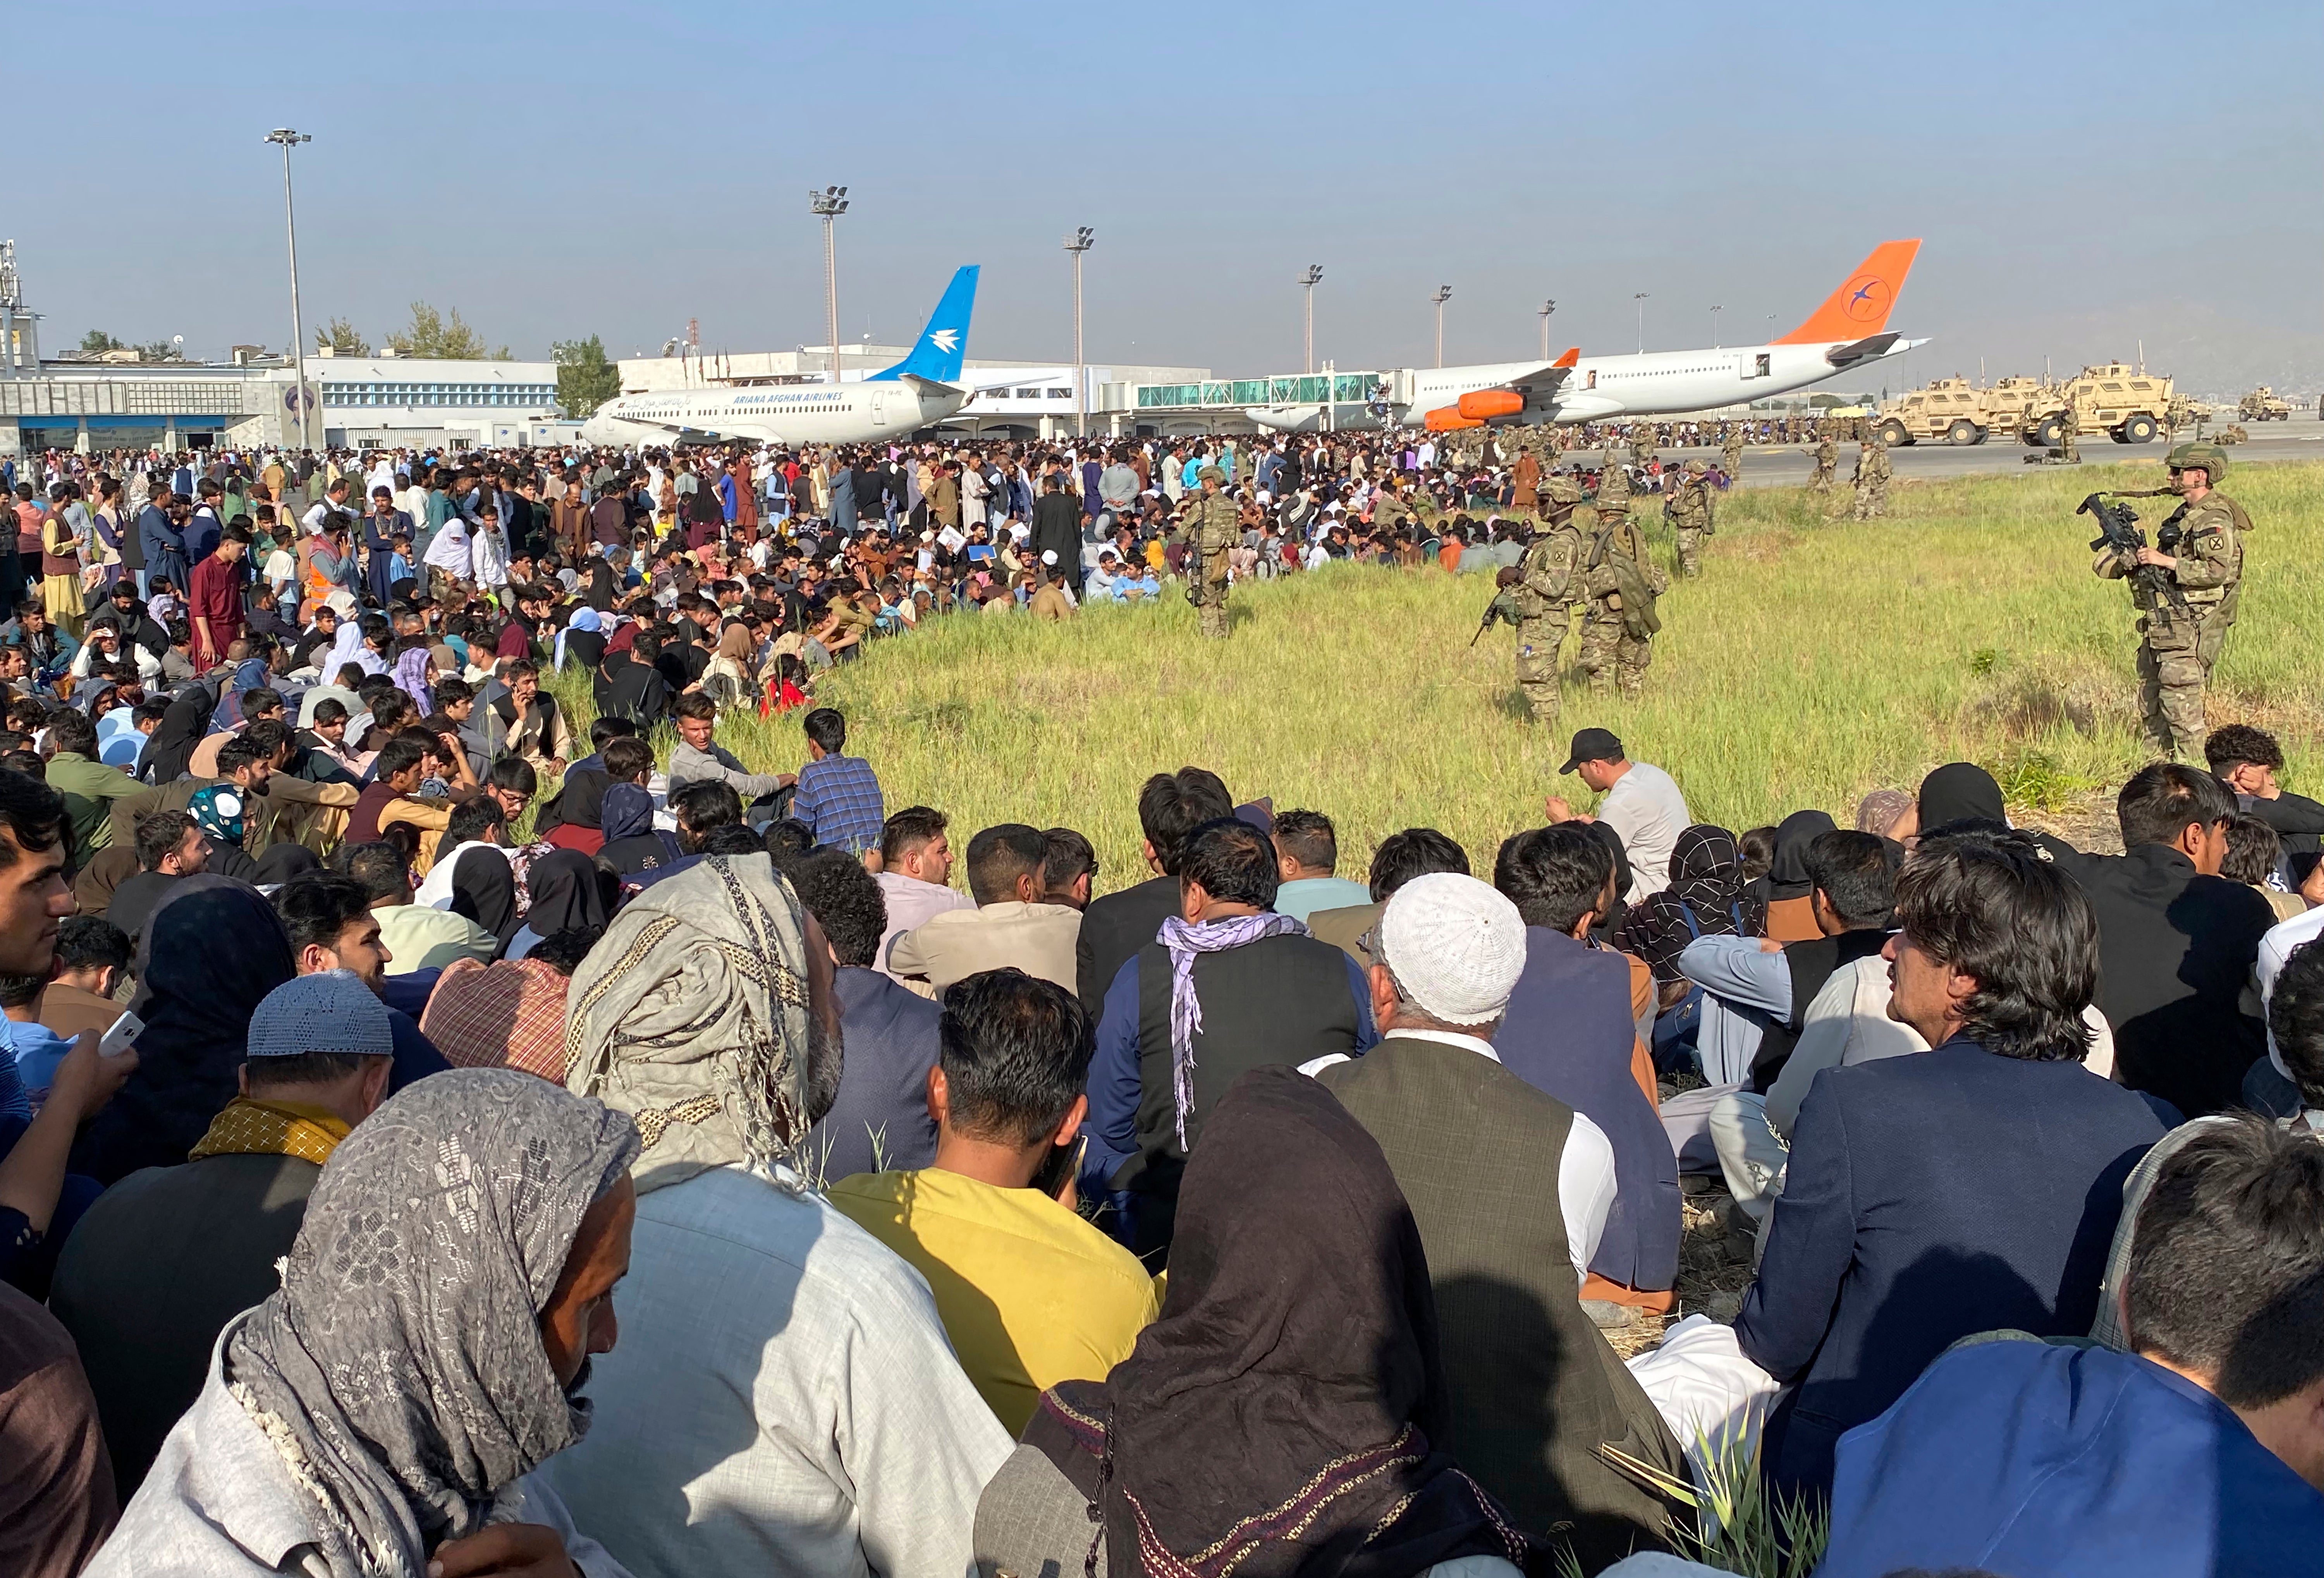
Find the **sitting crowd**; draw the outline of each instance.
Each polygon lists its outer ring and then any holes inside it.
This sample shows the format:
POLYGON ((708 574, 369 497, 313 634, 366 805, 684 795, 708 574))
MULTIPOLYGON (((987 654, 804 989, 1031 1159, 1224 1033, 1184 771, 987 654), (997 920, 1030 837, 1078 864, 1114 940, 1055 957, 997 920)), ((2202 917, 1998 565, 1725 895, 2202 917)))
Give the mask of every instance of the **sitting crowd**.
POLYGON ((1155 775, 1137 796, 1145 871, 1106 893, 1083 832, 1002 821, 955 841, 940 806, 897 808, 831 708, 807 711, 798 771, 754 775, 715 741, 716 701, 676 689, 666 757, 628 716, 547 729, 512 664, 494 679, 558 783, 547 799, 512 731, 469 744, 478 692, 446 676, 427 720, 345 766, 296 777, 324 705, 253 684, 169 705, 120 793, 95 796, 87 715, 42 716, 23 762, 0 761, 0 1572, 49 1574, 815 1574, 1707 1573, 1717 1545, 1698 1502, 1734 1466, 1829 1519, 1819 1573, 2292 1572, 2324 1525, 2324 947, 2323 805, 2282 790, 2275 741, 2241 724, 2211 735, 2209 771, 2158 762, 2120 789, 2117 854, 2014 828, 1992 776, 1961 762, 1865 799, 1849 829, 1811 809, 1738 831, 1694 822, 1678 778, 1585 729, 1564 769, 1599 797, 1586 814, 1560 795, 1490 851, 1418 826, 1348 862, 1330 814, 1238 797, 1203 767, 1155 775), (1688 1217, 1709 1206, 1748 1289, 1709 1312, 1681 1281, 1688 1217))

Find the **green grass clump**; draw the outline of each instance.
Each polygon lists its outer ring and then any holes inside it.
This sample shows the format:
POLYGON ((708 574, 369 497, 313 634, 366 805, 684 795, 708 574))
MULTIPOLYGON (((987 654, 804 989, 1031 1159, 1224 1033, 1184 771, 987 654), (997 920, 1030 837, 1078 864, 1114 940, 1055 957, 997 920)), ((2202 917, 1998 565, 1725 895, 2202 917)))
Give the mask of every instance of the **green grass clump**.
MULTIPOLYGON (((1702 577, 1674 585, 1640 701, 1588 694, 1575 666, 1579 626, 1565 650, 1563 720, 1554 731, 1533 725, 1514 684, 1512 640, 1506 628, 1468 646, 1492 589, 1487 577, 1346 566, 1235 589, 1230 641, 1205 643, 1178 587, 1153 605, 1093 607, 1055 627, 1020 617, 953 616, 872 647, 862 659, 823 677, 816 699, 847 713, 850 744, 879 770, 891 808, 921 802, 948 812, 958 847, 978 828, 1006 821, 1077 827, 1099 849, 1102 891, 1143 877, 1134 798, 1147 775, 1192 762, 1219 771, 1236 797, 1326 811, 1337 824, 1342 875, 1360 878, 1379 839, 1407 825, 1443 829, 1486 870, 1501 839, 1541 821, 1545 794, 1588 800, 1576 779, 1557 776, 1572 730, 1599 724, 1675 775, 1698 819, 1740 830, 1813 806, 1849 824, 1857 799, 1878 786, 1912 788, 1932 766, 1960 758, 1994 765, 2021 807, 2049 811, 2121 780, 2143 763, 2127 590, 2090 573, 2089 524, 2073 508, 2093 488, 2156 486, 2160 449, 2116 464, 1895 486, 1889 519, 1861 524, 1830 517, 1846 502, 1786 488, 1740 491, 1721 500, 1702 577)), ((2238 468, 2227 484, 2253 518, 2240 619, 2213 680, 2211 721, 2252 720, 2281 734, 2293 787, 2315 788, 2324 673, 2311 659, 2312 565, 2324 556, 2323 463, 2238 468)), ((756 771, 795 770, 805 752, 796 717, 761 720, 745 711, 721 720, 720 740, 756 771)), ((1670 537, 1646 500, 1640 512, 1667 564, 1670 537)), ((567 675, 558 691, 586 718, 586 691, 567 675)), ((2137 500, 2151 532, 2172 501, 2137 500)))

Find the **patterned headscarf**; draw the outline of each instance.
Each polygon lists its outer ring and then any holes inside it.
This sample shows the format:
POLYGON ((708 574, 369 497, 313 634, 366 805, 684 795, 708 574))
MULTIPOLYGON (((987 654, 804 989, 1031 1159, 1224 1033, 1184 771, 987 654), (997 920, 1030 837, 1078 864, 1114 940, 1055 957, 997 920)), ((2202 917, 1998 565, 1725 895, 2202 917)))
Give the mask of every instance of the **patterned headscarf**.
POLYGON ((187 808, 200 831, 208 837, 232 844, 240 844, 244 833, 244 803, 242 790, 231 784, 209 784, 195 792, 187 808))
POLYGON ((1699 936, 1724 935, 1759 936, 1766 930, 1765 903, 1747 893, 1740 882, 1739 854, 1733 835, 1724 829, 1706 824, 1688 828, 1675 839, 1669 867, 1670 886, 1629 908, 1614 932, 1615 947, 1641 958, 1659 982, 1673 983, 1683 978, 1676 962, 1688 943, 1699 936))
POLYGON ((636 1186, 641 1194, 719 1166, 743 1166, 771 1178, 806 1140, 815 1115, 809 1065, 835 1079, 836 1056, 818 1056, 820 1032, 808 1009, 804 913, 794 893, 764 856, 716 857, 650 886, 619 913, 575 973, 568 988, 564 1069, 567 1087, 634 1115, 646 1150, 636 1186))
POLYGON ((237 1400, 268 1435, 321 1510, 315 1521, 330 1578, 420 1578, 434 1546, 506 1518, 501 1493, 586 1431, 590 1406, 559 1386, 536 1324, 561 1276, 583 1216, 637 1158, 639 1136, 628 1117, 512 1069, 456 1069, 414 1084, 383 1106, 337 1147, 311 1195, 279 1289, 232 1335, 224 1353, 225 1376, 237 1400))

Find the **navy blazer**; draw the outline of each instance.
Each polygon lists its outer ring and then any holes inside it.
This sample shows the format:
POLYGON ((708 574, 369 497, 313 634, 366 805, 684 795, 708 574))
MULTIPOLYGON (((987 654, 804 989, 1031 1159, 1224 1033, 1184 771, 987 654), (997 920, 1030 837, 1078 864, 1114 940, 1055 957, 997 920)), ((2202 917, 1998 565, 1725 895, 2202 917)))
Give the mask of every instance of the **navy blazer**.
POLYGON ((846 1052, 835 1105, 811 1133, 808 1146, 811 1162, 825 1181, 879 1170, 917 1170, 933 1163, 937 1130, 927 1106, 927 1072, 938 1060, 940 1007, 871 968, 850 966, 837 968, 835 977, 846 1052))
POLYGON ((1764 1258, 1735 1325, 1741 1351, 1781 1382, 1796 1382, 1769 1417, 1763 1460, 1778 1486, 1830 1489, 1838 1436, 1884 1412, 1953 1341, 1974 1333, 2010 1327, 2046 1337, 2088 1334, 2127 1175, 2165 1127, 2142 1096, 2069 1063, 2006 1059, 1959 1037, 1927 1053, 1825 1070, 1816 1076, 1794 1128, 1784 1191, 1774 1206, 1764 1258))

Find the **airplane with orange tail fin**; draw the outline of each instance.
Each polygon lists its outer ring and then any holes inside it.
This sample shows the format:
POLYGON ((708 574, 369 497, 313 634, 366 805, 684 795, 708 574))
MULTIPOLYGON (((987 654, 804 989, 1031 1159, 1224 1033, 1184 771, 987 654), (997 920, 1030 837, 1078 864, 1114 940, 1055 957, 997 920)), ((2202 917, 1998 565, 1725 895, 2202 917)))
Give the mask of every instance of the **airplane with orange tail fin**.
MULTIPOLYGON (((1576 346, 1555 360, 1401 371, 1383 377, 1381 395, 1352 419, 1343 411, 1332 425, 1343 429, 1418 424, 1432 431, 1453 431, 1497 423, 1575 423, 1683 414, 1748 403, 1813 385, 1926 344, 1886 327, 1922 243, 1910 239, 1883 242, 1800 326, 1769 344, 1637 354, 1585 357, 1576 346)), ((1322 407, 1259 407, 1245 413, 1259 427, 1309 432, 1323 425, 1322 407)))

